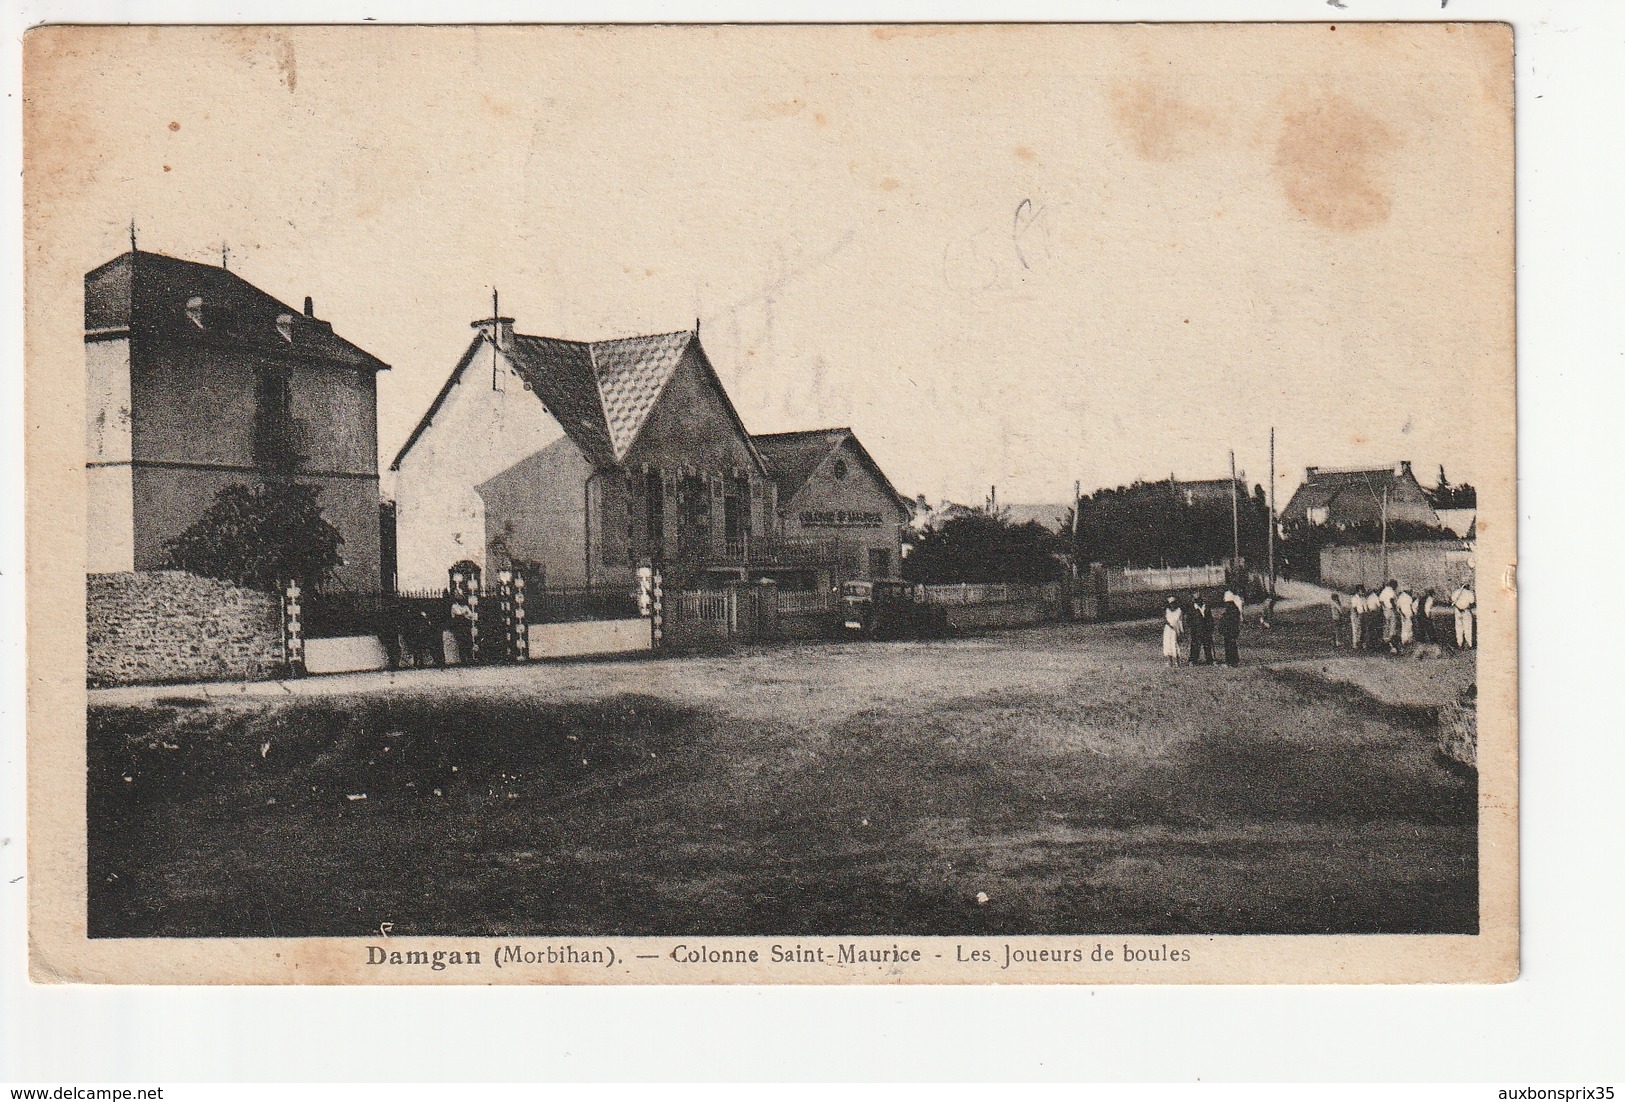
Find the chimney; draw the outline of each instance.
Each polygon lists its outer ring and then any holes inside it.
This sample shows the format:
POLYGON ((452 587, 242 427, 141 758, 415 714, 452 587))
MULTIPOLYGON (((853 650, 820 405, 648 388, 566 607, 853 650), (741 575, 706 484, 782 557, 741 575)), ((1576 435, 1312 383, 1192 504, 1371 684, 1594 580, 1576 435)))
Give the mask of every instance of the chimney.
POLYGON ((1403 460, 1396 464, 1393 475, 1397 478, 1403 477, 1410 474, 1411 470, 1411 462, 1408 460, 1403 460))
POLYGON ((498 349, 505 351, 512 346, 514 335, 514 321, 513 317, 495 316, 471 322, 471 328, 478 330, 485 337, 491 340, 498 349))
POLYGON ((313 298, 307 294, 304 299, 304 315, 308 318, 314 318, 313 298))
POLYGON ((1306 469, 1306 479, 1313 479, 1317 474, 1319 469, 1318 466, 1308 466, 1306 469))

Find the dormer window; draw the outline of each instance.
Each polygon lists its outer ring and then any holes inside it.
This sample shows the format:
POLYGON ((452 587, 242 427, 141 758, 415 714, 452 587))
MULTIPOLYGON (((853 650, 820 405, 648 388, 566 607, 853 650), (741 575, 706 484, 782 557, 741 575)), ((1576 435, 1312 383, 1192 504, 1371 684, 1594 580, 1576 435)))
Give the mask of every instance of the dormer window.
POLYGON ((200 329, 204 329, 203 310, 203 296, 191 296, 186 303, 186 313, 189 320, 200 329))
POLYGON ((278 316, 276 324, 277 330, 284 341, 292 344, 294 332, 294 315, 290 313, 283 313, 278 316))

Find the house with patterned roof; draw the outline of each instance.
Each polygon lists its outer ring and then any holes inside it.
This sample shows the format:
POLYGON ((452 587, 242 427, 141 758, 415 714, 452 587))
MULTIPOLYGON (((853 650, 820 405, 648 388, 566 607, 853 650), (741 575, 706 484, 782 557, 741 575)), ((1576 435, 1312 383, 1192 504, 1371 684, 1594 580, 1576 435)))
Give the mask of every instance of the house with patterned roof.
POLYGON ((1380 527, 1383 522, 1438 526, 1440 518, 1412 471, 1410 461, 1401 461, 1387 468, 1339 468, 1307 467, 1305 479, 1281 513, 1279 520, 1283 527, 1328 527, 1335 530, 1380 527))
POLYGON ((218 491, 232 484, 254 486, 289 480, 319 487, 323 516, 342 536, 336 582, 351 589, 376 590, 380 584, 379 475, 377 465, 376 374, 389 366, 335 333, 330 322, 316 318, 310 297, 298 311, 225 268, 133 249, 86 273, 84 287, 89 573, 163 570, 169 541, 187 529, 212 504, 218 491))
POLYGON ((752 439, 776 484, 778 507, 778 533, 792 546, 826 541, 833 546, 829 569, 813 577, 805 573, 786 576, 782 581, 797 588, 821 588, 848 579, 886 579, 900 576, 902 534, 910 519, 911 509, 849 427, 756 435, 752 439))
POLYGON ((397 569, 402 588, 440 588, 451 565, 469 560, 487 569, 518 569, 542 587, 616 586, 633 582, 640 567, 659 567, 672 585, 758 577, 827 560, 833 551, 828 540, 802 544, 777 539, 778 486, 728 397, 694 330, 596 341, 518 335, 511 318, 497 316, 472 323, 477 333, 390 467, 395 482, 397 569))

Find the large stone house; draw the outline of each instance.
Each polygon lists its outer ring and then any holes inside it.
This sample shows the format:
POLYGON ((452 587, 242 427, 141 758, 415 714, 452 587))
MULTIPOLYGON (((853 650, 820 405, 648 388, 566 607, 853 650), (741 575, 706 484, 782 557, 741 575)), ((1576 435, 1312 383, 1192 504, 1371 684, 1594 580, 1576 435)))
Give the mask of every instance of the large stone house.
POLYGON ((320 487, 323 514, 343 537, 337 583, 350 588, 375 591, 381 583, 375 375, 389 366, 334 333, 330 323, 315 317, 310 298, 297 311, 224 268, 131 250, 85 275, 88 561, 90 573, 159 569, 166 565, 166 543, 191 525, 225 486, 291 479, 320 487))
POLYGON ((1389 524, 1402 523, 1436 526, 1441 522, 1425 491, 1414 476, 1409 461, 1401 461, 1389 467, 1332 469, 1312 466, 1307 468, 1305 479, 1278 518, 1283 527, 1306 526, 1342 530, 1381 527, 1385 515, 1389 524))

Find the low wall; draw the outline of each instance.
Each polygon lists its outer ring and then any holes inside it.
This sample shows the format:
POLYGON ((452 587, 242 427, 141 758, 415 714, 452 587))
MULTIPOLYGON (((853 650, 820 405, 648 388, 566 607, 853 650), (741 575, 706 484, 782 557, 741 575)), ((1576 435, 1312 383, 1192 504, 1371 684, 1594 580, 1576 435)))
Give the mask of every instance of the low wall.
POLYGON ((1390 544, 1387 550, 1387 566, 1385 578, 1382 548, 1379 544, 1340 545, 1324 547, 1320 553, 1320 580, 1324 586, 1346 591, 1362 584, 1369 589, 1382 587, 1390 577, 1417 594, 1428 587, 1446 596, 1463 580, 1473 579, 1473 552, 1454 541, 1437 542, 1413 542, 1390 544))
POLYGON ((531 660, 642 651, 652 649, 651 621, 641 618, 631 619, 542 624, 529 624, 526 630, 528 655, 531 660))
POLYGON ((315 674, 378 671, 388 668, 389 661, 387 652, 377 636, 363 636, 307 639, 304 647, 306 673, 315 674))
POLYGON ((979 630, 994 628, 1028 626, 1060 619, 1061 615, 1054 603, 1043 601, 1015 601, 1006 603, 978 605, 948 606, 944 608, 949 628, 956 631, 979 630))
POLYGON ((88 574, 86 584, 87 682, 95 686, 162 682, 266 679, 280 675, 284 661, 280 602, 276 596, 179 571, 88 574))

